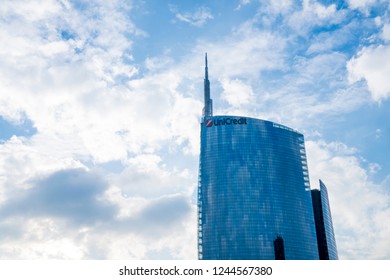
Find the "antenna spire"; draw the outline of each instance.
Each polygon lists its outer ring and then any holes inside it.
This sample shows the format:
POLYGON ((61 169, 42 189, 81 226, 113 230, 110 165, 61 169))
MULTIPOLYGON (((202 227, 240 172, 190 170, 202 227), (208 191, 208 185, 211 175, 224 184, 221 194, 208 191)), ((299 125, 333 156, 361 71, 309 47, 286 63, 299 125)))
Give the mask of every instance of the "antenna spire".
POLYGON ((208 64, 207 55, 207 51, 205 54, 205 79, 209 80, 208 79, 208 64))
POLYGON ((207 51, 205 54, 205 69, 204 88, 204 100, 203 117, 210 116, 214 115, 213 114, 212 105, 212 100, 210 97, 210 82, 208 78, 208 68, 207 51))

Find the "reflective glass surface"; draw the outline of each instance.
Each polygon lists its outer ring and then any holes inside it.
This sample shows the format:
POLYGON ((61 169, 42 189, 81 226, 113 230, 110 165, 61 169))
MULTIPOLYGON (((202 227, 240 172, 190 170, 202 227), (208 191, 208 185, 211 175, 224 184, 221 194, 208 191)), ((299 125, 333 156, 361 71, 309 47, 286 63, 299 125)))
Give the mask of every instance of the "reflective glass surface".
POLYGON ((198 250, 200 259, 272 259, 285 257, 285 259, 318 259, 318 252, 304 141, 303 135, 287 127, 271 122, 252 118, 231 116, 216 116, 205 118, 201 126, 201 147, 199 171, 198 200, 198 250))
POLYGON ((324 225, 326 240, 328 255, 330 260, 334 260, 338 259, 337 249, 336 244, 334 232, 333 225, 330 208, 327 188, 326 187, 324 183, 320 180, 320 185, 321 201, 324 225))

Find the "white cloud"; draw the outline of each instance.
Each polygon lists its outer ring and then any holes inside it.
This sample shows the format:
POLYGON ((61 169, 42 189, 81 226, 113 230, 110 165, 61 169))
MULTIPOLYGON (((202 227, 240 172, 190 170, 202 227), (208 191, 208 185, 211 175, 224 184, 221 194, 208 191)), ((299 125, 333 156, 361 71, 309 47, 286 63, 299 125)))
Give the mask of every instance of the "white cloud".
POLYGON ((178 20, 188 23, 196 27, 201 27, 209 20, 214 18, 210 10, 206 7, 202 7, 198 8, 195 12, 191 13, 187 12, 183 13, 178 11, 179 10, 175 7, 171 6, 171 12, 173 12, 178 20))
MULTIPOLYGON (((70 169, 57 172, 33 181, 33 186, 27 190, 18 191, 23 195, 13 197, 2 203, 0 207, 2 238, 8 241, 0 244, 2 256, 14 259, 40 259, 99 258, 106 259, 121 258, 142 259, 155 257, 159 253, 160 258, 175 258, 184 259, 195 258, 195 243, 196 237, 193 233, 193 229, 196 222, 194 207, 191 203, 191 198, 188 186, 183 188, 185 193, 181 194, 172 194, 172 190, 165 189, 162 193, 171 193, 167 195, 160 195, 153 194, 154 198, 135 198, 141 193, 129 192, 129 196, 125 197, 122 189, 118 192, 116 187, 109 187, 108 182, 96 173, 90 172, 80 169, 70 169), (177 237, 177 232, 182 232, 181 236, 177 237)), ((143 176, 148 176, 151 181, 145 186, 138 186, 147 192, 147 188, 153 187, 150 183, 162 178, 161 174, 157 174, 155 169, 146 165, 149 161, 156 162, 156 157, 143 156, 134 160, 135 167, 149 169, 143 176)), ((138 182, 127 181, 123 184, 130 184, 138 182)), ((171 174, 171 180, 177 175, 171 174)), ((166 173, 162 175, 166 177, 170 175, 166 173)), ((160 186, 155 186, 155 191, 160 186)))
POLYGON ((310 127, 317 125, 321 127, 327 122, 329 117, 339 116, 348 112, 352 112, 367 102, 368 98, 366 93, 357 85, 346 87, 345 74, 345 70, 346 56, 337 52, 331 53, 323 53, 308 57, 295 57, 293 67, 282 79, 278 79, 274 86, 265 90, 259 89, 254 89, 256 109, 259 113, 256 114, 257 117, 279 122, 302 131, 306 131, 310 122, 310 127))
POLYGON ((77 241, 77 234, 65 236, 66 229, 60 224, 49 218, 43 218, 25 219, 13 217, 12 219, 8 219, 0 224, 0 228, 5 229, 9 228, 13 231, 13 235, 10 233, 6 233, 5 237, 8 242, 4 242, 0 245, 2 252, 2 258, 11 259, 82 259, 85 253, 85 247, 77 241))
POLYGON ((145 61, 145 67, 152 73, 156 71, 160 71, 167 68, 171 65, 173 61, 171 58, 167 57, 147 57, 145 61))
POLYGON ((241 107, 239 106, 248 104, 254 100, 254 94, 250 85, 247 84, 241 80, 237 79, 230 80, 228 79, 222 79, 221 83, 224 90, 222 96, 231 106, 236 107, 241 107))
POLYGON ((377 46, 371 46, 363 48, 360 52, 347 63, 348 74, 348 78, 351 83, 364 79, 366 80, 368 88, 371 93, 373 100, 379 102, 382 100, 387 99, 390 95, 390 80, 387 78, 390 77, 390 46, 386 45, 381 45, 377 46))
POLYGON ((311 0, 304 0, 302 4, 302 10, 298 10, 291 14, 288 18, 288 23, 293 29, 296 32, 303 35, 307 33, 312 27, 317 26, 321 26, 339 22, 342 20, 343 16, 342 12, 337 10, 335 3, 328 6, 323 5, 317 1, 311 0))
MULTIPOLYGON (((0 12, 8 16, 0 19, 0 35, 4 41, 0 46, 0 88, 0 114, 13 122, 28 118, 38 132, 30 138, 14 137, 0 144, 0 199, 2 206, 8 205, 8 215, 0 224, 6 243, 1 245, 2 256, 10 258, 144 258, 152 258, 157 253, 163 258, 195 258, 196 238, 192 229, 196 212, 191 203, 196 177, 191 176, 183 163, 159 163, 159 156, 152 154, 164 147, 175 155, 196 154, 199 150, 198 119, 202 105, 188 93, 177 91, 186 72, 179 72, 149 64, 149 76, 135 79, 139 69, 131 63, 132 36, 144 36, 145 33, 136 28, 127 17, 127 13, 131 8, 117 1, 87 3, 82 12, 68 2, 51 2, 41 10, 30 10, 43 5, 29 5, 21 1, 9 1, 0 7, 0 12), (40 188, 34 183, 59 171, 77 168, 88 170, 86 165, 94 169, 93 165, 115 160, 121 161, 125 168, 120 174, 104 175, 109 183, 105 192, 99 193, 99 197, 119 211, 115 214, 109 211, 106 221, 96 220, 98 225, 77 225, 76 218, 94 208, 93 203, 77 204, 86 208, 76 215, 70 215, 72 211, 71 203, 58 203, 63 212, 49 211, 47 203, 31 208, 25 203, 31 214, 18 218, 15 200, 22 191, 33 196, 35 203, 46 199, 49 188, 40 188), (170 229, 156 222, 154 226, 150 222, 151 218, 169 210, 174 219, 164 220, 170 229), (176 232, 182 232, 184 236, 178 237, 176 232), (72 228, 66 222, 73 221, 72 228), (24 3, 23 9, 16 9, 24 3)), ((193 19, 196 24, 203 24, 211 15, 201 9, 193 19)), ((53 184, 52 190, 60 191, 61 184, 53 184)), ((94 201, 92 194, 85 201, 94 201)), ((62 186, 70 191, 76 188, 62 186)))
POLYGON ((173 139, 176 144, 183 146, 183 150, 184 154, 198 155, 200 149, 199 136, 198 132, 200 119, 199 119, 202 108, 202 103, 195 99, 191 97, 187 97, 177 94, 175 97, 175 101, 172 109, 172 113, 169 117, 169 126, 172 133, 173 139))
POLYGON ((66 3, 68 1, 60 1, 50 0, 46 0, 43 6, 41 0, 20 0, 16 1, 8 0, 3 0, 0 9, 0 14, 10 17, 13 16, 20 16, 25 18, 30 21, 36 21, 44 19, 58 13, 62 9, 61 5, 66 3))
POLYGON ((316 35, 313 39, 307 51, 309 55, 310 54, 322 53, 336 50, 340 50, 343 47, 349 44, 352 39, 353 34, 356 33, 356 29, 360 28, 359 24, 355 22, 350 23, 345 25, 338 29, 326 32, 322 32, 316 35))
POLYGON ((382 35, 381 35, 384 40, 389 41, 390 41, 390 24, 388 23, 389 24, 384 24, 383 28, 382 35))
POLYGON ((293 5, 294 4, 292 0, 272 0, 267 2, 270 5, 272 12, 277 13, 281 13, 283 14, 290 10, 290 9, 293 5))
POLYGON ((240 0, 240 5, 247 5, 251 3, 251 0, 240 0))
POLYGON ((174 194, 182 194, 191 195, 197 178, 189 175, 188 171, 184 170, 179 170, 166 166, 166 163, 162 161, 161 157, 151 154, 145 154, 130 158, 126 162, 126 167, 121 173, 109 175, 111 184, 119 187, 124 195, 130 197, 137 197, 149 199, 174 194))
POLYGON ((136 67, 124 61, 132 57, 128 52, 132 44, 127 32, 132 32, 137 36, 142 33, 129 22, 122 10, 123 5, 92 3, 92 11, 100 11, 99 16, 87 17, 91 11, 87 9, 83 13, 72 7, 68 8, 60 7, 47 17, 50 27, 42 34, 40 21, 31 23, 26 18, 1 22, 3 34, 7 43, 0 46, 0 54, 2 59, 0 83, 3 93, 0 97, 0 114, 12 120, 17 121, 26 117, 32 121, 39 134, 46 136, 38 138, 48 145, 41 145, 42 152, 53 150, 56 143, 47 139, 51 138, 66 139, 70 142, 63 141, 63 150, 71 149, 74 142, 79 140, 80 156, 90 155, 95 163, 126 159, 128 153, 151 152, 161 148, 161 141, 167 141, 173 138, 182 143, 189 141, 182 147, 185 151, 192 154, 198 152, 198 140, 192 130, 197 124, 197 119, 200 103, 177 92, 177 88, 183 74, 172 71, 159 72, 154 66, 155 74, 139 79, 133 79, 138 71, 136 67), (60 37, 64 29, 71 35, 71 39, 60 37), (178 126, 179 120, 187 122, 188 126, 178 126))
POLYGON ((374 4, 378 2, 378 0, 349 0, 347 1, 350 8, 351 7, 353 9, 360 9, 365 10, 374 4))
MULTIPOLYGON (((44 176, 58 170, 69 168, 74 168, 83 167, 83 165, 78 161, 74 159, 72 153, 65 152, 61 151, 61 141, 58 139, 52 139, 55 144, 56 144, 58 151, 52 150, 48 151, 42 147, 43 143, 47 143, 44 138, 42 142, 36 138, 30 139, 26 139, 22 137, 17 137, 15 136, 0 146, 0 189, 6 196, 13 195, 13 191, 19 189, 27 189, 31 187, 31 180, 44 176)), ((77 151, 77 143, 74 147, 73 151, 77 151)), ((51 147, 55 147, 54 145, 50 145, 51 147)))
POLYGON ((235 11, 239 11, 241 8, 250 4, 251 4, 251 0, 240 0, 239 3, 235 9, 235 11))
POLYGON ((244 75, 249 79, 257 78, 260 72, 266 70, 280 69, 285 66, 284 57, 284 53, 286 45, 286 39, 273 33, 257 29, 252 22, 246 22, 234 30, 232 34, 219 42, 200 42, 195 48, 195 53, 203 53, 206 48, 210 61, 209 69, 211 77, 227 77, 229 78, 244 75))
POLYGON ((304 0, 303 3, 303 10, 306 11, 310 11, 312 12, 321 19, 327 19, 333 17, 336 11, 336 5, 334 4, 332 4, 328 6, 327 7, 315 1, 309 0, 304 0))

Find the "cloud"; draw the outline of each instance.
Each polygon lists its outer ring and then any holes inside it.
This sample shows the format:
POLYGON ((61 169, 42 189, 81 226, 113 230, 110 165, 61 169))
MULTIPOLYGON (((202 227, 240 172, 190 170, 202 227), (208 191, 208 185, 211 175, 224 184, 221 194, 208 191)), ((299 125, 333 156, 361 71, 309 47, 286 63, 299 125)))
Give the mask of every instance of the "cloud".
POLYGON ((267 3, 269 5, 270 5, 273 12, 285 14, 286 12, 290 10, 294 3, 294 1, 276 0, 272 0, 267 3))
POLYGON ((28 20, 32 21, 36 21, 44 19, 57 13, 60 11, 65 2, 62 3, 58 1, 52 0, 47 0, 44 5, 39 5, 42 3, 38 0, 24 0, 16 1, 4 0, 0 8, 0 13, 9 17, 16 16, 20 16, 28 20))
POLYGON ((371 6, 379 2, 382 2, 379 0, 349 0, 347 1, 350 8, 355 9, 360 9, 365 10, 369 8, 371 6))
POLYGON ((227 79, 222 79, 221 83, 224 90, 222 97, 232 106, 237 106, 238 107, 242 105, 245 105, 253 101, 254 94, 250 85, 246 84, 242 81, 238 79, 231 80, 227 79))
POLYGON ((0 244, 1 258, 23 259, 46 258, 145 258, 159 251, 162 258, 195 258, 196 239, 192 227, 195 220, 192 196, 197 176, 190 175, 183 160, 183 153, 191 155, 199 152, 198 117, 201 111, 201 103, 191 96, 196 90, 178 91, 178 87, 187 87, 183 81, 186 71, 180 72, 172 67, 172 61, 166 67, 156 66, 156 60, 147 61, 149 72, 144 76, 140 75, 131 55, 133 39, 146 34, 134 26, 128 15, 132 8, 121 1, 108 2, 102 1, 89 2, 82 5, 66 2, 53 2, 56 7, 44 13, 30 16, 34 11, 17 11, 16 2, 8 1, 4 7, 6 15, 15 15, 0 19, 0 35, 5 41, 0 47, 0 83, 2 90, 0 97, 0 114, 15 123, 31 122, 37 133, 28 137, 15 136, 0 144, 0 189, 2 238, 8 242, 0 244), (94 171, 99 164, 115 160, 124 166, 121 174, 109 174, 106 170, 94 171), (164 162, 155 154, 164 148, 164 162), (178 158, 182 160, 167 164, 166 158, 178 158), (167 214, 153 221, 153 216, 167 214), (183 236, 178 237, 176 232, 182 232, 183 236))
POLYGON ((171 231, 178 232, 178 226, 187 219, 189 215, 193 210, 189 201, 188 202, 188 197, 182 196, 166 196, 168 197, 163 197, 150 201, 145 208, 138 212, 135 216, 123 221, 125 228, 129 229, 133 232, 140 234, 143 236, 161 237, 171 231))
POLYGON ((175 168, 168 168, 161 157, 153 154, 146 154, 142 155, 138 155, 127 160, 125 164, 125 168, 120 174, 111 174, 110 181, 113 185, 120 187, 122 193, 127 197, 138 197, 148 199, 156 199, 156 198, 172 194, 189 194, 192 190, 194 186, 196 178, 190 175, 188 170, 183 170, 175 168))
POLYGON ((85 253, 85 248, 81 241, 77 232, 73 233, 67 227, 48 218, 40 218, 28 219, 12 217, 12 219, 2 220, 0 228, 9 227, 13 232, 7 232, 2 236, 7 240, 0 245, 2 252, 1 259, 58 259, 82 259, 85 253), (21 234, 17 235, 12 234, 16 232, 21 234))
POLYGON ((348 78, 351 83, 364 79, 367 83, 368 88, 374 101, 379 102, 386 99, 390 96, 390 81, 388 78, 390 75, 390 45, 379 45, 375 46, 364 47, 356 56, 349 60, 347 65, 348 73, 348 78))
MULTIPOLYGON (((54 139, 61 140, 62 153, 74 156, 79 160, 91 160, 96 163, 108 162, 114 160, 125 160, 128 153, 151 152, 160 149, 163 142, 173 138, 182 143, 186 153, 197 153, 198 141, 191 128, 197 124, 197 110, 200 105, 195 99, 185 96, 177 91, 183 75, 175 71, 154 69, 155 73, 145 77, 134 78, 138 73, 138 68, 131 64, 132 57, 130 53, 134 36, 144 36, 143 32, 136 28, 125 14, 132 9, 121 2, 110 3, 102 2, 89 3, 82 7, 73 4, 59 5, 56 9, 33 21, 23 15, 0 22, 4 28, 0 29, 6 43, 0 46, 0 54, 2 61, 0 83, 2 90, 0 98, 0 114, 10 120, 21 122, 26 118, 31 121, 38 132, 34 139, 39 148, 39 153, 50 153, 57 150, 54 139), (187 127, 176 125, 178 118, 193 125, 187 127), (76 154, 73 145, 78 145, 76 154)), ((18 8, 9 2, 9 10, 18 8)))
POLYGON ((241 9, 241 8, 250 4, 251 2, 251 0, 240 0, 239 4, 238 5, 235 10, 237 11, 241 9))
POLYGON ((170 7, 171 12, 175 14, 176 19, 180 20, 180 21, 188 23, 193 26, 197 27, 201 27, 209 20, 214 18, 209 8, 205 7, 199 7, 195 12, 191 13, 187 12, 183 13, 178 11, 177 7, 173 6, 170 7))
POLYGON ((317 1, 309 0, 304 0, 302 3, 302 9, 294 12, 290 15, 287 18, 288 25, 298 34, 302 35, 306 35, 313 27, 318 26, 326 26, 332 24, 338 23, 343 20, 343 13, 337 10, 336 5, 332 4, 328 6, 323 5, 317 1))
POLYGON ((100 226, 93 230, 86 232, 86 238, 88 241, 88 248, 87 252, 91 258, 96 258, 99 254, 106 259, 145 259, 156 258, 157 255, 159 259, 192 259, 196 258, 196 236, 193 232, 196 221, 196 213, 195 208, 188 195, 175 194, 171 194, 151 199, 147 199, 137 200, 133 197, 111 196, 111 198, 117 201, 121 200, 121 207, 124 212, 120 215, 115 220, 100 226))
POLYGON ((348 46, 354 38, 355 34, 360 27, 360 23, 354 20, 334 30, 322 32, 318 33, 313 39, 307 51, 309 54, 322 53, 334 51, 339 51, 348 46))
POLYGON ((104 202, 103 193, 107 187, 107 183, 100 177, 96 174, 92 174, 82 169, 74 169, 72 170, 65 170, 57 172, 44 179, 34 182, 32 187, 17 194, 17 198, 8 200, 0 210, 0 215, 7 219, 9 216, 40 217, 47 217, 64 219, 77 226, 82 225, 89 225, 101 221, 110 220, 116 211, 114 206, 104 202))
POLYGON ((345 77, 345 65, 347 58, 344 54, 337 52, 327 52, 308 56, 294 56, 293 63, 289 64, 291 68, 287 71, 285 75, 280 75, 278 79, 273 80, 273 77, 265 74, 259 86, 253 86, 257 84, 252 83, 255 100, 253 103, 256 104, 255 109, 248 105, 249 113, 258 117, 282 123, 286 125, 302 131, 306 131, 309 124, 322 127, 333 118, 347 112, 352 112, 367 102, 367 95, 358 85, 348 86, 345 77))
POLYGON ((184 194, 175 194, 171 191, 167 191, 168 195, 156 196, 151 199, 138 196, 140 194, 128 192, 124 197, 124 191, 114 186, 109 186, 108 181, 95 172, 78 169, 70 169, 55 172, 47 177, 32 179, 30 188, 13 192, 0 208, 2 239, 8 241, 1 244, 2 258, 32 259, 39 258, 81 259, 85 258, 94 259, 131 258, 142 259, 156 250, 162 250, 166 249, 168 253, 163 254, 160 258, 170 258, 175 257, 183 259, 194 258, 195 235, 193 235, 193 224, 197 220, 194 216, 195 210, 187 189, 184 194), (178 237, 176 232, 182 232, 184 236, 178 237))
POLYGON ((239 76, 245 76, 250 80, 258 76, 261 71, 281 69, 285 66, 284 56, 287 40, 283 37, 276 33, 258 29, 254 23, 249 21, 244 23, 239 26, 228 36, 222 40, 217 42, 211 41, 205 42, 201 41, 194 47, 194 53, 203 53, 203 50, 206 49, 209 57, 209 69, 211 78, 216 77, 232 78, 239 76))
POLYGON ((388 23, 389 24, 384 24, 382 34, 382 38, 386 41, 390 41, 390 24, 388 23))
POLYGON ((66 139, 59 139, 55 137, 48 139, 38 139, 41 137, 33 136, 31 140, 24 137, 18 137, 14 136, 0 146, 0 201, 8 200, 8 196, 12 196, 13 190, 27 189, 31 187, 31 180, 35 180, 35 178, 48 176, 57 170, 72 169, 83 168, 83 164, 73 158, 73 152, 77 153, 78 148, 78 143, 70 142, 66 142, 66 139), (62 141, 65 141, 67 146, 72 148, 65 152, 61 149, 62 141), (45 146, 46 143, 49 147, 45 146))

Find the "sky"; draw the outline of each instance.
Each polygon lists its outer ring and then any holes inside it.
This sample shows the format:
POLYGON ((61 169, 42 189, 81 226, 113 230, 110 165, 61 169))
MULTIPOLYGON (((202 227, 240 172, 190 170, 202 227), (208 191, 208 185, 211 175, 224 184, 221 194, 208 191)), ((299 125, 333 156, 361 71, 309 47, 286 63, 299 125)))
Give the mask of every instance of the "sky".
POLYGON ((302 0, 161 1, 157 0, 0 0, 0 259, 197 259, 196 198, 200 141, 200 124, 203 101, 204 55, 208 52, 209 74, 215 115, 233 115, 253 117, 277 122, 302 132, 305 136, 311 187, 318 188, 319 178, 327 185, 337 244, 340 259, 390 259, 390 3, 386 0, 302 0))

